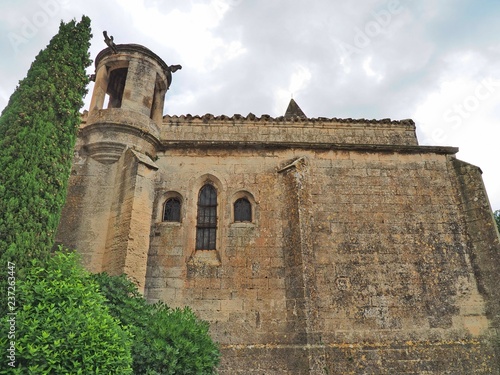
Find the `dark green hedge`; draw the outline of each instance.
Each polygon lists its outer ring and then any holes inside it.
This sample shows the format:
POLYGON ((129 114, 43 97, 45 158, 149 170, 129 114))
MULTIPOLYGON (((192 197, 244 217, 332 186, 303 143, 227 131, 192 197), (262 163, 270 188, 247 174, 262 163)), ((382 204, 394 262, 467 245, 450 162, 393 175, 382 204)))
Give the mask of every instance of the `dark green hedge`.
POLYGON ((220 358, 218 346, 211 339, 208 332, 209 326, 207 322, 199 320, 189 308, 179 309, 172 309, 162 303, 148 304, 138 291, 135 285, 127 279, 125 275, 113 277, 103 273, 92 276, 100 286, 101 291, 108 300, 108 305, 111 315, 120 320, 124 326, 128 328, 134 336, 132 351, 134 375, 171 375, 190 374, 195 375, 214 374, 220 358))
POLYGON ((26 78, 22 80, 10 99, 0 118, 0 250, 2 265, 10 261, 14 261, 21 274, 24 270, 30 259, 47 257, 52 247, 66 193, 77 129, 80 123, 79 111, 83 103, 82 99, 87 90, 88 79, 85 70, 91 63, 88 52, 91 36, 90 19, 84 15, 80 22, 73 21, 60 24, 59 32, 52 39, 47 47, 39 53, 28 72, 26 78))

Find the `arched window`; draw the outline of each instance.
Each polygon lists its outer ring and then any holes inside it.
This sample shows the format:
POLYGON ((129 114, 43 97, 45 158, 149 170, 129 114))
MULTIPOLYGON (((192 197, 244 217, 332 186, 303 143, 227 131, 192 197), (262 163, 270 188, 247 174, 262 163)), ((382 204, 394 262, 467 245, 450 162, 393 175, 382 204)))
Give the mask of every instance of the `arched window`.
POLYGON ((168 198, 164 206, 163 221, 172 222, 180 222, 181 220, 181 203, 179 199, 177 198, 168 198))
POLYGON ((247 198, 240 198, 235 201, 234 206, 234 221, 237 222, 251 222, 252 220, 252 209, 251 204, 247 198))
POLYGON ((106 95, 109 95, 108 108, 119 108, 121 107, 124 90, 128 71, 127 67, 123 68, 119 68, 115 69, 110 72, 109 77, 106 95))
POLYGON ((199 193, 198 204, 197 224, 196 231, 196 250, 216 250, 217 211, 217 192, 214 186, 210 184, 206 184, 201 189, 199 193))

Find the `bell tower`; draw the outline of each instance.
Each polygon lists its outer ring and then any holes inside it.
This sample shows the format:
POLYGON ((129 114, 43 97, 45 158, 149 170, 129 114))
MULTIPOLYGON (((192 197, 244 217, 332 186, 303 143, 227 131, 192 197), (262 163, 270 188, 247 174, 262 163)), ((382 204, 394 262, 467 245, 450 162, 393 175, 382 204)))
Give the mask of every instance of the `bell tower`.
POLYGON ((105 271, 111 274, 125 273, 136 282, 140 290, 144 288, 152 211, 154 198, 154 180, 157 167, 154 161, 160 145, 160 129, 162 124, 164 99, 172 80, 172 73, 181 68, 180 65, 169 66, 158 56, 149 49, 137 44, 125 44, 117 45, 104 33, 108 47, 100 52, 95 59, 95 83, 87 119, 81 125, 75 155, 75 161, 69 185, 68 197, 71 201, 64 209, 57 240, 83 253, 84 264, 93 272, 105 271))

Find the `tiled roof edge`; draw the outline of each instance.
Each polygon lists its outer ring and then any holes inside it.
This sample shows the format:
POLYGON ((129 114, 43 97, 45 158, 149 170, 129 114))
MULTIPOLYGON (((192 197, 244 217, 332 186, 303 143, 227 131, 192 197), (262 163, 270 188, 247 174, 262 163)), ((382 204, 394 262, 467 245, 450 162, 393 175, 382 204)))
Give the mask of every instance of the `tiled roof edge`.
POLYGON ((285 116, 273 117, 266 114, 261 115, 260 117, 250 113, 246 116, 239 114, 234 114, 233 116, 221 115, 217 116, 208 113, 204 115, 193 115, 189 114, 183 115, 165 115, 163 118, 164 121, 188 121, 199 120, 203 122, 214 121, 233 121, 276 122, 321 122, 344 123, 355 123, 378 124, 397 124, 411 126, 415 126, 415 122, 411 119, 393 120, 389 118, 379 119, 364 119, 342 118, 332 118, 320 117, 303 119, 297 116, 290 118, 285 118, 285 116))

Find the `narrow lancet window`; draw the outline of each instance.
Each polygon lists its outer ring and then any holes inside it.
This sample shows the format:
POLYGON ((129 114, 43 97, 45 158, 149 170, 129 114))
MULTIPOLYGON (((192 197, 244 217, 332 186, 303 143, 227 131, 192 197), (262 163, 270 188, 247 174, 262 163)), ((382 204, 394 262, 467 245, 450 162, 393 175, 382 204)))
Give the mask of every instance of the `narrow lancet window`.
POLYGON ((109 95, 109 100, 107 108, 119 108, 121 107, 124 90, 127 76, 128 68, 119 68, 111 71, 109 77, 108 85, 106 94, 109 95))
POLYGON ((196 250, 216 250, 217 213, 217 191, 212 185, 206 184, 201 189, 199 193, 198 204, 197 224, 196 231, 196 250))

